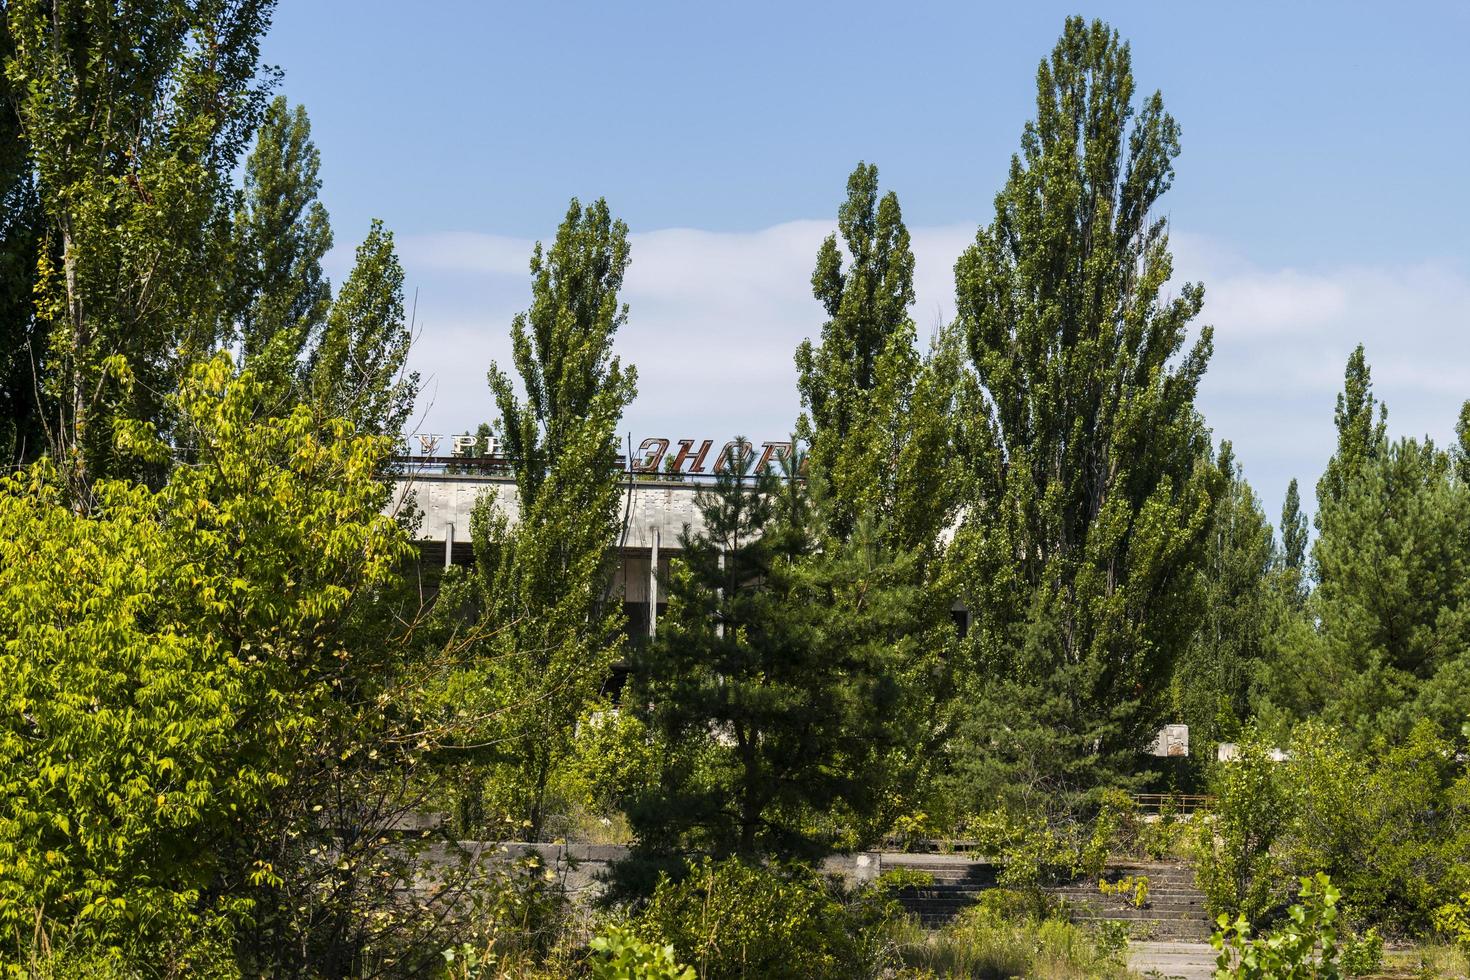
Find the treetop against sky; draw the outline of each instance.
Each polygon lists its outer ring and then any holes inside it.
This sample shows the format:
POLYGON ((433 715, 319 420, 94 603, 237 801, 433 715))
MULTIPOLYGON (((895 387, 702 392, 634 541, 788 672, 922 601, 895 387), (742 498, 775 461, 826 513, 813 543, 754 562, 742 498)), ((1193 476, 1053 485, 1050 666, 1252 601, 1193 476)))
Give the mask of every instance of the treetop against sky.
MULTIPOLYGON (((483 372, 490 360, 508 358, 507 324, 528 299, 526 260, 533 239, 549 240, 569 197, 605 197, 633 232, 626 293, 632 311, 618 350, 640 369, 640 394, 623 423, 633 435, 784 437, 797 413, 793 350, 824 318, 807 280, 853 164, 874 161, 902 203, 916 251, 914 314, 922 335, 954 315, 953 263, 990 211, 1024 122, 1034 114, 1034 75, 1070 5, 683 4, 514 6, 444 2, 427 11, 390 3, 283 3, 265 47, 265 60, 287 69, 282 92, 307 106, 322 155, 323 198, 341 235, 327 271, 340 283, 371 216, 396 229, 421 335, 412 362, 426 377, 418 425, 438 431, 463 431, 493 414, 483 372)), ((1332 447, 1331 404, 1348 352, 1364 341, 1393 430, 1450 439, 1470 360, 1470 196, 1461 174, 1470 136, 1457 44, 1470 28, 1470 9, 1433 2, 1402 9, 1249 4, 1217 9, 1114 2, 1081 13, 1104 18, 1131 43, 1140 98, 1158 89, 1183 130, 1175 186, 1165 197, 1179 282, 1202 279, 1207 290, 1200 322, 1216 326, 1216 353, 1199 398, 1217 438, 1231 438, 1252 482, 1274 508, 1294 475, 1310 487, 1332 447)))

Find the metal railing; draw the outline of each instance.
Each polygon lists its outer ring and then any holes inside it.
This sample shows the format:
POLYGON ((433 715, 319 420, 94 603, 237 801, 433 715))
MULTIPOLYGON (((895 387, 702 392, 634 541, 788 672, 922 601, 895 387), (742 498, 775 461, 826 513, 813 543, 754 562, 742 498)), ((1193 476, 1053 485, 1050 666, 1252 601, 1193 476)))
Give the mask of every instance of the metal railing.
POLYGON ((1183 815, 1190 814, 1213 805, 1216 797, 1200 794, 1172 794, 1142 793, 1133 795, 1134 801, 1140 811, 1145 813, 1160 814, 1167 812, 1183 815))

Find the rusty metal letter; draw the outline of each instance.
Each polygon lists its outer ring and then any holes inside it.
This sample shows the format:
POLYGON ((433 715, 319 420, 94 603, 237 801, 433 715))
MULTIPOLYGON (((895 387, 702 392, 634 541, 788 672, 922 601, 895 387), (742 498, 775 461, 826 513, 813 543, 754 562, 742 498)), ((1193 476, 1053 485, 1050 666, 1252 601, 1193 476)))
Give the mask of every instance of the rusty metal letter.
POLYGON ((638 472, 658 472, 663 458, 669 447, 669 440, 660 438, 646 438, 640 444, 632 468, 638 472))
POLYGON ((755 472, 762 472, 766 470, 773 457, 778 460, 784 460, 789 457, 791 450, 791 442, 764 442, 763 451, 755 472))
POLYGON ((714 465, 714 472, 717 474, 725 472, 727 468, 727 461, 733 455, 738 466, 744 467, 745 463, 753 453, 750 443, 743 439, 738 439, 726 443, 714 465), (732 449, 737 451, 732 454, 732 449))
POLYGON ((691 474, 701 474, 705 472, 705 459, 712 446, 712 440, 705 439, 696 454, 693 450, 694 440, 685 438, 678 441, 679 450, 670 465, 671 470, 676 473, 686 472, 684 468, 685 463, 692 460, 692 464, 686 471, 691 474))

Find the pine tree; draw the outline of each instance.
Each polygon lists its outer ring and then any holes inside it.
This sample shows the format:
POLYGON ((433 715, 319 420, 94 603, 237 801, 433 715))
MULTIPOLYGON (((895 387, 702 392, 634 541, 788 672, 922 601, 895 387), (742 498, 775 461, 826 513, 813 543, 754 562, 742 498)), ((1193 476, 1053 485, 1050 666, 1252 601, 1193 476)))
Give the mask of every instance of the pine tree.
POLYGON ((489 791, 526 817, 532 834, 540 833, 546 817, 548 779, 570 750, 575 725, 593 705, 621 649, 624 613, 609 596, 613 570, 610 563, 622 518, 615 436, 618 420, 636 393, 636 371, 612 353, 614 338, 629 312, 617 299, 629 258, 627 226, 600 199, 585 209, 574 199, 549 251, 537 244, 531 260, 533 299, 529 310, 514 317, 511 357, 527 396, 520 398, 509 375, 492 363, 488 379, 500 413, 498 427, 516 482, 515 524, 492 498, 482 498, 472 519, 479 601, 496 635, 477 669, 486 695, 501 706, 496 736, 506 748, 489 791))
POLYGON ((1118 778, 1139 766, 1137 754, 1157 726, 1175 659, 1190 640, 1199 603, 1198 576, 1221 474, 1202 464, 1209 445, 1193 400, 1212 348, 1208 326, 1185 352, 1186 330, 1203 305, 1203 287, 1185 283, 1170 300, 1161 292, 1172 271, 1165 221, 1154 208, 1172 181, 1179 129, 1156 92, 1135 109, 1129 47, 1103 24, 1071 17, 1051 59, 1038 68, 1037 118, 1028 124, 991 222, 956 264, 958 318, 968 338, 975 376, 962 426, 973 471, 966 516, 954 548, 975 625, 969 634, 978 666, 969 748, 977 806, 999 786, 1024 778, 1047 785, 1053 796, 1118 778))
POLYGON ((1440 450, 1427 440, 1403 439, 1391 442, 1386 435, 1387 409, 1372 396, 1370 371, 1361 345, 1351 355, 1335 413, 1340 443, 1319 484, 1318 536, 1311 550, 1317 582, 1309 604, 1322 646, 1313 697, 1295 705, 1301 714, 1318 712, 1355 733, 1363 746, 1378 734, 1405 734, 1420 716, 1428 716, 1453 734, 1470 701, 1453 691, 1470 675, 1470 504, 1470 488, 1457 471, 1453 453, 1440 450))
POLYGON ((320 263, 334 242, 327 213, 316 197, 321 188, 319 152, 311 140, 309 120, 303 106, 290 107, 284 97, 278 97, 268 106, 253 150, 245 164, 243 205, 235 213, 233 245, 237 269, 234 290, 243 365, 286 407, 299 392, 302 357, 323 326, 331 305, 331 288, 320 263))
POLYGON ((927 719, 909 693, 920 686, 903 672, 934 668, 937 657, 926 661, 908 627, 916 597, 912 568, 884 553, 870 522, 861 522, 833 555, 819 554, 816 516, 793 459, 785 461, 782 475, 754 472, 754 457, 738 439, 713 487, 697 495, 701 529, 686 529, 669 577, 669 606, 654 642, 635 651, 628 705, 659 735, 663 758, 661 775, 627 806, 644 852, 700 851, 719 855, 811 857, 839 845, 860 846, 882 829, 885 781, 873 771, 927 719))
POLYGON ((307 370, 312 398, 323 415, 351 421, 359 433, 398 436, 410 415, 419 386, 419 374, 405 370, 412 337, 404 316, 403 270, 394 250, 392 233, 384 230, 381 221, 373 220, 368 236, 357 249, 355 265, 333 304, 318 345, 310 352, 307 370))

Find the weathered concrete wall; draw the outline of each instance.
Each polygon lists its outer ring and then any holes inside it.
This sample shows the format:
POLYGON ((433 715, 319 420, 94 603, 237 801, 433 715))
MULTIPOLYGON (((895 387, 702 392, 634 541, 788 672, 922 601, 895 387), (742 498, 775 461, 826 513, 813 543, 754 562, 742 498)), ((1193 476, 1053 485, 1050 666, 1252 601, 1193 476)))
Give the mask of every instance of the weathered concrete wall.
MULTIPOLYGON (((443 542, 452 533, 454 541, 465 544, 470 540, 470 518, 476 502, 482 494, 491 494, 512 524, 518 519, 518 505, 513 481, 508 478, 449 474, 419 474, 400 482, 395 506, 409 490, 413 491, 415 502, 424 515, 420 530, 421 540, 443 542)), ((627 536, 622 546, 628 549, 651 549, 656 533, 660 550, 677 550, 678 536, 686 523, 698 531, 704 523, 693 501, 700 486, 690 483, 636 481, 623 493, 623 506, 628 516, 627 536)))
MULTIPOLYGON (((584 900, 594 898, 604 890, 610 866, 628 856, 629 848, 620 845, 554 844, 515 842, 502 843, 461 841, 459 846, 479 860, 492 862, 516 860, 536 852, 544 866, 557 874, 570 896, 584 900)), ((823 860, 822 869, 825 873, 842 877, 853 885, 873 881, 894 856, 901 866, 906 856, 882 855, 876 852, 861 852, 848 855, 834 855, 823 860)), ((447 863, 451 860, 442 849, 435 849, 431 859, 447 863)))

